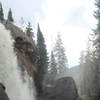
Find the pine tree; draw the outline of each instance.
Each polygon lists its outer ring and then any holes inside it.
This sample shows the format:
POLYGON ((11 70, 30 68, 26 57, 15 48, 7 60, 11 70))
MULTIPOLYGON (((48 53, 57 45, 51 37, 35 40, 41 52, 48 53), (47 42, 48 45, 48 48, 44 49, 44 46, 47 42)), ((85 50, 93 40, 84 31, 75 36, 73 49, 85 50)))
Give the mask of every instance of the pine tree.
POLYGON ((85 62, 84 67, 83 69, 85 74, 84 75, 84 81, 82 82, 86 82, 85 83, 83 88, 85 88, 84 91, 85 89, 84 94, 85 94, 89 97, 92 97, 96 95, 97 94, 95 93, 100 91, 100 0, 95 0, 95 4, 97 8, 95 12, 94 13, 95 19, 96 17, 98 24, 97 22, 97 26, 95 30, 94 29, 93 39, 92 43, 93 41, 93 46, 95 49, 90 55, 88 51, 87 54, 85 58, 85 62))
POLYGON ((55 81, 54 80, 57 74, 57 64, 52 50, 51 54, 50 67, 50 73, 51 81, 55 81))
POLYGON ((100 0, 95 0, 95 4, 97 8, 95 12, 94 13, 95 19, 96 17, 98 24, 97 22, 97 26, 95 30, 94 29, 94 34, 91 36, 93 36, 93 40, 92 41, 93 45, 92 49, 93 50, 91 53, 89 49, 87 51, 86 57, 84 58, 85 60, 85 62, 82 67, 83 67, 81 74, 83 74, 82 78, 81 76, 82 81, 81 82, 81 87, 80 85, 81 89, 81 93, 82 91, 84 96, 85 95, 92 100, 97 100, 92 98, 94 97, 98 98, 96 99, 99 100, 98 97, 99 95, 96 96, 96 92, 97 94, 100 90, 100 0), (95 48, 94 51, 93 49, 94 48, 95 48))
POLYGON ((98 22, 96 29, 94 31, 95 38, 94 42, 94 46, 95 45, 98 58, 100 57, 100 0, 96 0, 95 6, 96 4, 97 9, 94 14, 94 15, 98 22))
POLYGON ((0 3, 0 20, 4 20, 4 17, 3 10, 1 2, 0 3))
POLYGON ((34 37, 32 30, 33 31, 30 21, 29 23, 28 21, 28 24, 26 28, 26 35, 31 38, 34 37))
POLYGON ((67 58, 65 53, 65 49, 64 49, 63 45, 60 34, 58 34, 57 37, 56 43, 54 49, 54 53, 57 65, 58 70, 58 74, 65 75, 63 74, 67 74, 68 67, 68 63, 67 58))
POLYGON ((94 60, 95 72, 95 76, 96 84, 98 88, 97 87, 97 92, 100 91, 100 85, 99 87, 100 83, 100 0, 95 0, 95 4, 97 8, 97 9, 94 14, 95 18, 96 18, 98 23, 97 22, 97 26, 95 30, 94 31, 94 35, 95 39, 93 41, 95 48, 96 49, 94 53, 95 53, 94 59, 92 60, 94 60))
POLYGON ((81 73, 79 81, 80 81, 80 93, 81 95, 87 97, 83 99, 85 99, 88 98, 89 100, 93 98, 94 95, 96 95, 96 91, 97 93, 99 87, 97 86, 99 86, 97 82, 98 82, 98 77, 97 79, 98 74, 97 69, 95 68, 97 68, 96 64, 97 64, 95 57, 94 55, 93 57, 93 50, 92 52, 93 48, 93 46, 91 51, 89 43, 87 49, 84 53, 83 51, 81 55, 80 59, 81 57, 80 62, 80 73, 81 73))
POLYGON ((84 70, 85 68, 84 68, 84 64, 85 64, 85 54, 84 51, 81 51, 80 58, 79 60, 80 60, 80 64, 79 67, 80 67, 80 77, 79 77, 79 80, 80 80, 80 94, 83 95, 85 94, 85 79, 86 77, 85 77, 85 73, 84 73, 85 71, 84 70), (85 78, 84 78, 85 77, 85 78))
POLYGON ((45 75, 48 69, 48 59, 46 47, 45 41, 42 33, 40 29, 39 24, 38 25, 37 37, 37 41, 38 55, 37 68, 37 72, 35 76, 36 84, 38 95, 41 95, 43 91, 43 83, 45 75))
POLYGON ((85 95, 86 97, 90 97, 91 95, 91 87, 92 83, 91 82, 92 80, 91 75, 92 77, 91 73, 92 73, 91 69, 92 65, 90 56, 89 53, 91 53, 87 50, 88 51, 85 51, 81 53, 80 62, 80 75, 81 73, 80 78, 80 91, 81 95, 85 95))
POLYGON ((9 21, 13 22, 14 20, 12 14, 11 8, 10 7, 8 14, 8 21, 9 21))

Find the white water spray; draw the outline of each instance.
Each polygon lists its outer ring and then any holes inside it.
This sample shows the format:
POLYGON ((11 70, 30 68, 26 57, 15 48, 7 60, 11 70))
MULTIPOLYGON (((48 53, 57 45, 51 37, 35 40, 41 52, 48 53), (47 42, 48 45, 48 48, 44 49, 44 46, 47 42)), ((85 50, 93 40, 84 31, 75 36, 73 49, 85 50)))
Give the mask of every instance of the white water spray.
POLYGON ((18 68, 17 58, 14 52, 14 50, 13 43, 14 43, 13 39, 12 39, 9 31, 5 29, 5 28, 1 23, 0 26, 0 82, 4 84, 6 88, 6 91, 10 100, 35 100, 34 97, 33 93, 34 94, 33 88, 31 87, 32 85, 32 79, 28 76, 27 72, 24 77, 26 77, 26 81, 24 84, 21 78, 19 69, 18 68))

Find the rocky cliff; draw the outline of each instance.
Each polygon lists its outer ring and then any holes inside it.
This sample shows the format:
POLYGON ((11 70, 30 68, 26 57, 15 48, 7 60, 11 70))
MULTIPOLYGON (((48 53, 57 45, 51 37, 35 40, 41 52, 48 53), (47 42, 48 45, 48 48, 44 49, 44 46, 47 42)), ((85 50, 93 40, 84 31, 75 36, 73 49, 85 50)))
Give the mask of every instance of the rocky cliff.
POLYGON ((7 29, 10 31, 11 31, 12 38, 13 38, 15 42, 14 43, 14 48, 18 59, 18 63, 21 69, 22 70, 22 75, 24 74, 23 72, 26 71, 27 71, 29 75, 33 76, 34 74, 35 71, 36 73, 36 67, 37 55, 35 43, 32 38, 30 38, 26 35, 25 34, 21 29, 12 23, 8 21, 4 21, 2 22, 6 28, 7 29))

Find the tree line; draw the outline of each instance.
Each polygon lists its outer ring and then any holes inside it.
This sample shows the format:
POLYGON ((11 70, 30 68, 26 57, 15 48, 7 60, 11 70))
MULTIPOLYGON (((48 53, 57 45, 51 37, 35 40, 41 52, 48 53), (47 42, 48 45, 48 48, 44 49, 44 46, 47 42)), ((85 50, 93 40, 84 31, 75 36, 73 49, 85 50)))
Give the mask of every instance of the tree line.
MULTIPOLYGON (((0 20, 3 21, 4 19, 4 14, 2 4, 0 1, 0 20)), ((12 15, 12 11, 10 7, 8 14, 7 20, 13 22, 14 20, 12 15)))
POLYGON ((90 37, 88 42, 87 49, 86 51, 81 52, 80 61, 80 74, 81 72, 79 80, 80 82, 80 93, 83 99, 84 100, 100 100, 100 0, 95 0, 95 4, 96 10, 94 12, 94 17, 96 18, 97 22, 97 24, 95 29, 93 29, 93 34, 90 34, 90 37))

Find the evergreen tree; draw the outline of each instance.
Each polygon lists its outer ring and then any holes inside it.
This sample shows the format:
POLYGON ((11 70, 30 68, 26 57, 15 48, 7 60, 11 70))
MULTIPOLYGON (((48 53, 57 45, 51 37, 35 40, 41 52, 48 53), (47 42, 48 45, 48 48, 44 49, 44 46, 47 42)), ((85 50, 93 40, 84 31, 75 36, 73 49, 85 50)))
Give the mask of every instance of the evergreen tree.
POLYGON ((82 95, 87 96, 88 99, 84 98, 86 100, 99 100, 100 98, 100 0, 95 0, 95 4, 97 8, 94 14, 95 18, 96 18, 98 23, 97 22, 97 26, 95 30, 94 31, 92 43, 93 43, 92 50, 93 51, 89 50, 89 48, 87 49, 86 54, 83 60, 85 62, 79 65, 82 67, 81 74, 82 74, 80 78, 81 82, 80 88, 81 92, 82 95), (96 94, 97 93, 99 94, 96 94))
POLYGON ((97 69, 95 68, 97 68, 96 64, 97 64, 95 57, 94 55, 93 57, 93 50, 92 52, 93 48, 93 45, 92 47, 92 51, 90 48, 90 47, 89 43, 87 49, 84 53, 83 51, 81 55, 80 59, 81 57, 80 62, 80 73, 81 73, 79 81, 80 81, 80 92, 81 96, 85 96, 85 98, 83 99, 88 100, 92 100, 93 96, 95 96, 97 91, 98 91, 99 86, 97 82, 98 82, 97 78, 98 74, 97 69))
POLYGON ((100 100, 100 91, 98 91, 96 95, 92 100, 100 100))
POLYGON ((29 23, 28 21, 28 24, 26 28, 26 35, 31 38, 34 37, 32 30, 33 31, 30 21, 29 23))
POLYGON ((96 52, 99 59, 100 57, 100 0, 96 0, 95 6, 96 4, 97 9, 94 14, 94 15, 98 22, 96 29, 94 31, 95 41, 94 39, 94 44, 96 48, 96 52))
POLYGON ((95 19, 96 17, 98 24, 97 22, 97 26, 95 30, 94 29, 93 40, 93 46, 95 49, 96 50, 92 51, 92 55, 91 53, 90 55, 88 51, 87 56, 85 59, 84 72, 85 72, 84 77, 85 81, 84 79, 85 83, 87 80, 87 83, 83 86, 87 86, 85 88, 84 94, 85 94, 90 97, 92 97, 96 95, 97 94, 95 93, 100 91, 100 0, 95 0, 95 4, 97 8, 95 12, 94 13, 95 19))
POLYGON ((3 10, 1 2, 0 3, 0 20, 4 20, 4 17, 3 10))
POLYGON ((45 41, 42 33, 38 24, 37 38, 37 42, 38 54, 37 69, 37 72, 35 76, 36 84, 38 95, 41 95, 43 91, 43 83, 45 75, 48 69, 48 59, 46 47, 45 41))
POLYGON ((54 49, 54 53, 57 65, 58 73, 58 74, 63 75, 68 73, 66 73, 68 69, 68 63, 67 58, 65 53, 65 49, 64 49, 63 45, 60 34, 58 34, 57 37, 56 43, 54 49))
POLYGON ((80 66, 79 64, 80 70, 80 78, 79 76, 80 84, 80 92, 81 96, 85 94, 85 88, 86 90, 85 86, 86 84, 85 83, 85 77, 86 79, 85 75, 84 71, 85 73, 85 66, 84 68, 85 62, 85 55, 84 51, 81 51, 80 57, 79 61, 80 59, 80 66))
POLYGON ((11 8, 10 7, 8 14, 8 21, 9 21, 13 22, 14 20, 12 14, 11 8))
POLYGON ((80 62, 80 75, 81 73, 80 78, 80 91, 81 95, 83 95, 88 98, 89 98, 93 95, 91 95, 93 92, 92 88, 93 90, 93 83, 92 85, 93 81, 92 83, 93 78, 92 80, 94 74, 93 73, 92 67, 93 67, 90 56, 90 52, 88 50, 83 52, 82 52, 81 56, 80 59, 81 57, 80 62))
POLYGON ((50 75, 51 81, 55 81, 54 80, 57 74, 57 64, 52 50, 51 54, 50 67, 50 75))
POLYGON ((93 60, 94 60, 95 71, 94 69, 95 73, 95 76, 96 84, 98 88, 97 87, 97 92, 100 91, 100 85, 99 87, 100 83, 100 0, 95 0, 95 4, 97 8, 97 9, 94 14, 95 18, 96 18, 98 23, 97 22, 97 26, 95 30, 94 31, 94 35, 95 39, 93 41, 95 48, 95 53, 94 51, 95 55, 93 60))

